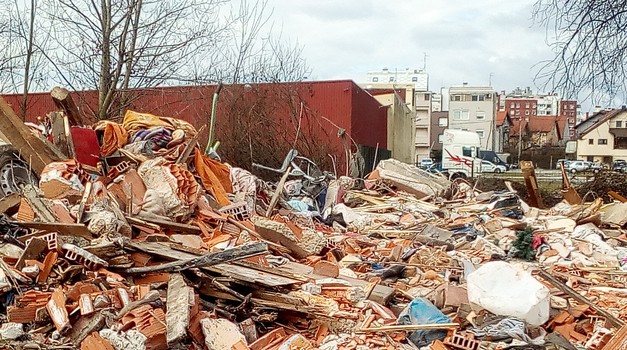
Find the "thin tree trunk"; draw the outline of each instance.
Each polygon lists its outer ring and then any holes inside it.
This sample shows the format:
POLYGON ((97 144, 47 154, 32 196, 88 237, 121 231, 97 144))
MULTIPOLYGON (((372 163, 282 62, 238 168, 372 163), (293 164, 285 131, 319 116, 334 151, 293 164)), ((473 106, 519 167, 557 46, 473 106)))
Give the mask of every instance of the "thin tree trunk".
POLYGON ((28 95, 30 84, 30 69, 33 52, 34 34, 34 27, 36 8, 36 0, 31 0, 29 27, 28 45, 26 54, 25 63, 24 73, 23 92, 21 104, 21 119, 25 121, 26 115, 27 103, 28 95))
POLYGON ((110 0, 101 0, 102 13, 100 22, 102 29, 102 39, 101 48, 102 54, 100 70, 99 85, 99 102, 98 109, 99 113, 98 118, 102 120, 107 118, 107 113, 110 101, 107 101, 108 92, 111 87, 111 74, 110 70, 111 62, 110 52, 111 36, 111 4, 110 0))

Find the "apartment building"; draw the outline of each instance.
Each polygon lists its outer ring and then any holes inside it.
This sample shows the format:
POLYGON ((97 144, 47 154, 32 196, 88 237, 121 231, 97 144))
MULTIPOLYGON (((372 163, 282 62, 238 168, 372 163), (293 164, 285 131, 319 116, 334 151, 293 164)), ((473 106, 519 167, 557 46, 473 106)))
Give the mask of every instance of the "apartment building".
POLYGON ((562 130, 561 137, 565 140, 569 140, 575 138, 575 127, 577 123, 578 110, 579 106, 576 100, 568 100, 562 99, 557 93, 547 94, 534 94, 530 87, 524 89, 518 88, 507 94, 503 90, 499 95, 499 111, 504 111, 508 113, 513 121, 546 117, 559 120, 561 124, 565 124, 565 130, 562 130))
POLYGON ((486 150, 494 150, 495 131, 497 106, 498 100, 496 91, 491 86, 470 86, 466 83, 461 86, 454 86, 449 88, 449 98, 448 127, 452 129, 457 129, 473 131, 480 135, 481 142, 481 147, 486 150))

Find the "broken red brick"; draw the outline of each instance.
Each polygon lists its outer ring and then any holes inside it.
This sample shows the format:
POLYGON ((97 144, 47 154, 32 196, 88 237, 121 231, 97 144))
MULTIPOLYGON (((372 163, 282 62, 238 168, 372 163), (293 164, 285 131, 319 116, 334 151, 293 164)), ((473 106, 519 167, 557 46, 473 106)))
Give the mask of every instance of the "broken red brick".
POLYGON ((38 309, 45 307, 52 294, 50 293, 37 291, 35 290, 29 290, 20 297, 16 298, 15 304, 8 307, 7 312, 8 320, 9 322, 24 323, 33 322, 36 318, 36 313, 38 309))
POLYGON ((57 262, 58 254, 56 251, 50 251, 46 256, 43 263, 44 267, 41 271, 37 278, 37 284, 41 284, 45 283, 49 275, 56 263, 57 262))
POLYGON ((61 288, 56 288, 53 292, 50 299, 46 305, 46 308, 55 326, 60 333, 63 334, 69 330, 71 326, 68 313, 66 307, 66 298, 61 288))
POLYGON ((81 344, 80 350, 115 350, 109 341, 103 338, 96 332, 93 332, 85 338, 81 344))
POLYGON ((313 273, 321 276, 325 276, 329 277, 336 278, 339 276, 339 269, 338 265, 331 262, 325 261, 319 261, 314 265, 313 269, 313 273))

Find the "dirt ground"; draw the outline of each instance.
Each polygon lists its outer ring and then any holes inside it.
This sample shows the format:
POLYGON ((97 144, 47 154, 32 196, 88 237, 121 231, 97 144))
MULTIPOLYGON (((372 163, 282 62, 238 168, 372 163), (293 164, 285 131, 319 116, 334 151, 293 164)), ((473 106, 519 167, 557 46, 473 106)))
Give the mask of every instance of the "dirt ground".
MULTIPOLYGON (((606 171, 597 174, 587 182, 574 186, 581 197, 586 201, 591 201, 598 197, 603 198, 604 202, 608 203, 614 200, 607 192, 613 191, 622 196, 627 197, 627 175, 615 172, 606 171)), ((561 192, 561 181, 543 181, 538 183, 541 191, 541 195, 545 206, 550 207, 560 202, 563 198, 561 192)), ((478 178, 477 188, 482 191, 491 191, 506 190, 505 179, 494 178, 478 178)), ((509 180, 512 184, 512 186, 518 193, 522 200, 528 202, 529 196, 526 187, 524 183, 509 180)))
MULTIPOLYGON (((529 197, 526 186, 524 183, 508 180, 496 178, 485 178, 478 178, 476 186, 480 191, 491 191, 508 190, 504 183, 507 181, 511 182, 513 189, 517 191, 522 200, 528 203, 529 197)), ((540 182, 539 185, 543 202, 546 207, 551 207, 560 202, 563 198, 560 191, 562 185, 558 182, 540 182)))

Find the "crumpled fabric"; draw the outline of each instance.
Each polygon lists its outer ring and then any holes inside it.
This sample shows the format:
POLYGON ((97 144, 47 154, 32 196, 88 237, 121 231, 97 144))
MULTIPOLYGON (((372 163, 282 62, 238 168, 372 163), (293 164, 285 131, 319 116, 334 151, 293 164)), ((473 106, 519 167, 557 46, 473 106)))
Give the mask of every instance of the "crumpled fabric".
POLYGON ((257 182, 258 178, 251 173, 243 169, 235 167, 230 168, 230 179, 232 184, 233 192, 236 196, 243 196, 247 204, 248 212, 254 212, 256 200, 257 188, 257 182))
POLYGON ((103 143, 101 147, 101 156, 109 156, 118 150, 126 145, 128 141, 128 134, 126 130, 120 124, 109 121, 100 121, 94 126, 94 130, 103 131, 103 143))
POLYGON ((170 142, 172 140, 171 131, 164 127, 152 127, 152 128, 140 130, 133 134, 132 138, 132 142, 145 141, 151 140, 157 148, 165 148, 170 142))
POLYGON ((217 201, 222 207, 231 204, 231 203, 227 196, 227 193, 233 193, 233 189, 230 177, 230 172, 227 166, 212 159, 202 154, 203 153, 197 147, 194 152, 194 163, 197 173, 201 179, 204 187, 217 201))
POLYGON ((154 150, 156 148, 154 142, 151 140, 142 141, 134 142, 128 144, 123 147, 123 149, 135 154, 140 154, 145 155, 151 157, 155 157, 154 150))
POLYGON ((488 323, 479 328, 475 328, 468 330, 471 332, 479 339, 486 338, 486 337, 492 341, 496 341, 508 339, 516 339, 532 345, 541 346, 545 344, 545 340, 544 339, 545 333, 540 335, 536 338, 532 338, 525 333, 526 326, 524 321, 516 318, 504 318, 497 321, 488 322, 488 323))
POLYGON ((167 117, 161 117, 146 113, 141 113, 129 110, 128 110, 125 115, 122 125, 130 134, 135 134, 138 130, 149 129, 155 127, 163 127, 169 130, 173 131, 177 129, 183 130, 187 138, 193 138, 197 133, 196 129, 188 122, 178 119, 167 117))

